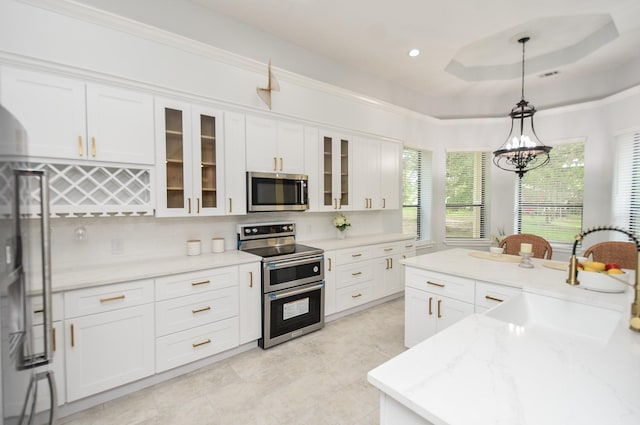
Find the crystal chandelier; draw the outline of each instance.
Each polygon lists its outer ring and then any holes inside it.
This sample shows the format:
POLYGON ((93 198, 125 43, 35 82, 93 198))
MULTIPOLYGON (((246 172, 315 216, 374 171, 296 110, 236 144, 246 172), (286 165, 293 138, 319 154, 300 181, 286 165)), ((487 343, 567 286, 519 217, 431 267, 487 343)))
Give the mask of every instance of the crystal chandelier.
POLYGON ((522 84, 521 99, 510 112, 511 121, 511 130, 504 144, 497 150, 493 152, 493 161, 496 166, 507 171, 513 171, 521 178, 526 172, 546 165, 550 161, 549 153, 552 148, 543 144, 536 135, 533 121, 533 117, 536 111, 535 107, 525 100, 524 95, 525 53, 525 43, 529 41, 530 37, 523 37, 517 41, 522 44, 522 84))

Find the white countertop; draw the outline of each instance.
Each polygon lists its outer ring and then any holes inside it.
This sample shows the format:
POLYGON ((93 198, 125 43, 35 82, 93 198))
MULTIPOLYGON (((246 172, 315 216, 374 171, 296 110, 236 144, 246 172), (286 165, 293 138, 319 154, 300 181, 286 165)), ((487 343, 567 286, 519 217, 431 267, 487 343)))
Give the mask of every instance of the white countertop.
POLYGON ((607 342, 584 338, 573 338, 551 331, 523 328, 480 314, 471 315, 371 371, 368 377, 371 383, 394 399, 436 425, 505 425, 528 424, 535 425, 640 424, 640 395, 637 391, 640 380, 640 334, 628 330, 629 308, 632 290, 622 294, 596 293, 565 284, 566 272, 542 267, 543 261, 535 261, 535 269, 524 269, 513 263, 506 263, 469 257, 469 250, 454 249, 404 260, 406 265, 477 279, 519 286, 525 291, 614 308, 622 312, 618 326, 607 342))
POLYGON ((243 264, 260 261, 260 257, 241 251, 229 250, 222 253, 206 253, 195 256, 161 257, 132 260, 116 263, 93 265, 84 265, 77 267, 65 269, 52 269, 52 290, 56 292, 122 282, 145 279, 174 274, 243 264))
POLYGON ((300 241, 301 244, 313 246, 325 250, 332 250, 349 248, 366 245, 371 245, 402 241, 415 241, 415 235, 409 235, 398 233, 386 233, 384 234, 380 234, 361 236, 348 236, 344 239, 336 239, 338 238, 304 241, 300 241))

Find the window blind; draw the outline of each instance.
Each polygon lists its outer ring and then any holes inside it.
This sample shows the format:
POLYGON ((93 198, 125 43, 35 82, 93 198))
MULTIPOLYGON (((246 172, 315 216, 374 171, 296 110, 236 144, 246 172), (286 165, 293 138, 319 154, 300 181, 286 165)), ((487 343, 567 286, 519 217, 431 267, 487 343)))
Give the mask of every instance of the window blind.
POLYGON ((616 137, 616 153, 612 207, 612 216, 615 224, 631 231, 636 235, 640 235, 640 131, 637 131, 624 134, 616 137))
POLYGON ((446 191, 445 208, 446 212, 445 223, 445 238, 452 238, 479 239, 486 237, 485 225, 486 207, 486 183, 487 165, 489 156, 487 152, 447 152, 446 161, 446 191))
POLYGON ((414 149, 404 148, 403 154, 403 233, 408 234, 416 234, 418 239, 421 239, 422 227, 421 207, 422 203, 421 191, 422 187, 422 156, 420 151, 414 149))
POLYGON ((555 243, 573 243, 575 237, 582 229, 584 181, 584 141, 574 143, 560 144, 553 147, 549 164, 526 174, 516 182, 516 220, 515 227, 519 233, 528 233, 535 234, 555 243))

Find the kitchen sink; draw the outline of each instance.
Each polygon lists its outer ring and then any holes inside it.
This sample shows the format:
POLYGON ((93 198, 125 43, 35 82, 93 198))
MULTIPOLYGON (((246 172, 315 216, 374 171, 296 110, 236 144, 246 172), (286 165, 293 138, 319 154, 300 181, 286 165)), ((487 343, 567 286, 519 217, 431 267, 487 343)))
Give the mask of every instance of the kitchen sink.
POLYGON ((560 333, 570 336, 595 339, 603 342, 607 341, 616 328, 621 317, 620 312, 599 307, 530 293, 523 293, 504 302, 487 312, 486 316, 522 327, 526 330, 560 333))

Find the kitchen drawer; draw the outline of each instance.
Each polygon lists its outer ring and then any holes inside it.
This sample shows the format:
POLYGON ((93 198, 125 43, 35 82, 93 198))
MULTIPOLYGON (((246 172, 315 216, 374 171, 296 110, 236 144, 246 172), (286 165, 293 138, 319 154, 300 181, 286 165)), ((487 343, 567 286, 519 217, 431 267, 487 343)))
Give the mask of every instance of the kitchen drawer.
POLYGON ((342 288, 362 282, 371 280, 373 275, 373 267, 371 262, 361 262, 353 265, 345 266, 341 266, 337 268, 337 275, 336 288, 342 288))
MULTIPOLYGON (((489 309, 514 296, 522 292, 520 288, 513 287, 486 282, 478 281, 476 284, 476 290, 475 305, 478 307, 489 309)), ((478 309, 475 311, 479 312, 482 310, 478 309)))
MULTIPOLYGON (((43 323, 43 312, 42 297, 29 297, 29 310, 31 314, 32 325, 39 325, 43 323)), ((64 308, 63 293, 52 294, 52 321, 61 321, 64 317, 64 308)))
POLYGON ((173 275, 159 278, 156 279, 156 300, 164 300, 182 296, 195 294, 222 288, 234 286, 238 286, 238 268, 235 266, 226 267, 173 275))
POLYGON ((412 267, 406 267, 406 286, 412 287, 416 289, 427 291, 434 294, 445 296, 472 304, 474 303, 475 285, 474 280, 446 274, 419 269, 412 267))
POLYGON ((341 311, 367 303, 374 300, 374 288, 372 280, 367 282, 364 282, 343 288, 337 289, 336 294, 336 311, 341 311))
POLYGON ((156 369, 157 373, 195 361, 239 346, 239 326, 237 316, 221 321, 161 337, 156 339, 156 369))
POLYGON ((371 254, 371 250, 369 246, 362 247, 358 247, 349 249, 344 249, 336 251, 336 266, 344 265, 366 260, 372 258, 371 254))
POLYGON ((108 285, 66 292, 64 294, 64 304, 65 318, 69 318, 110 311, 119 309, 153 302, 154 298, 154 281, 151 279, 124 283, 108 285))
POLYGON ((377 258, 391 256, 402 252, 402 244, 399 242, 390 242, 392 243, 374 245, 370 247, 372 254, 372 258, 377 258))
POLYGON ((165 335, 210 323, 238 315, 239 304, 238 287, 229 287, 213 291, 162 301, 156 302, 156 336, 165 335))
POLYGON ((401 242, 403 258, 410 258, 415 256, 416 254, 416 241, 412 240, 401 242))

